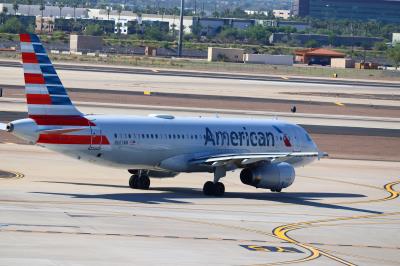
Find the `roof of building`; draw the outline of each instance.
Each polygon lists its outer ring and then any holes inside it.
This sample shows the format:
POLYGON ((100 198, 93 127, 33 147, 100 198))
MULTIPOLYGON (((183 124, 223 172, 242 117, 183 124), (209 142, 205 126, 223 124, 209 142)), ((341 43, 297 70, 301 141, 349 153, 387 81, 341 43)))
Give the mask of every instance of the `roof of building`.
POLYGON ((305 56, 322 56, 339 57, 343 57, 347 56, 343 53, 338 52, 333 50, 321 48, 308 48, 310 49, 306 49, 296 50, 295 53, 296 55, 305 56))

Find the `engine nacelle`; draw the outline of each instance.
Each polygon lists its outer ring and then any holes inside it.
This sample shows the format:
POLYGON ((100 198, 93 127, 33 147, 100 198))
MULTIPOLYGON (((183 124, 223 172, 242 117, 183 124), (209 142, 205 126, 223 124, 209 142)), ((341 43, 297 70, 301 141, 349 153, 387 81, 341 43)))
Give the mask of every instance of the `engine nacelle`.
POLYGON ((259 188, 263 188, 267 189, 278 190, 289 187, 291 185, 292 185, 295 179, 295 171, 292 165, 283 162, 276 164, 266 164, 260 165, 256 167, 243 169, 240 176, 242 183, 259 188))

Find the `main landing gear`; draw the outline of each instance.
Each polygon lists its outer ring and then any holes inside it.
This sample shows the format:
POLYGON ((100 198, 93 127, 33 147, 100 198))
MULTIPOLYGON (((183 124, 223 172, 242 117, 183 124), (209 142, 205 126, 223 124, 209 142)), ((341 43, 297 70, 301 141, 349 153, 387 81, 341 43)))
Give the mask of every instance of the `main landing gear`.
POLYGON ((226 171, 224 167, 220 166, 214 168, 214 182, 210 181, 206 182, 203 187, 203 191, 204 195, 211 196, 223 196, 225 192, 225 187, 223 183, 219 182, 221 178, 226 176, 226 171))
POLYGON ((150 188, 150 179, 148 175, 143 171, 137 171, 137 173, 132 173, 130 170, 129 172, 133 174, 130 178, 129 180, 129 184, 130 188, 134 189, 138 189, 147 190, 150 188))

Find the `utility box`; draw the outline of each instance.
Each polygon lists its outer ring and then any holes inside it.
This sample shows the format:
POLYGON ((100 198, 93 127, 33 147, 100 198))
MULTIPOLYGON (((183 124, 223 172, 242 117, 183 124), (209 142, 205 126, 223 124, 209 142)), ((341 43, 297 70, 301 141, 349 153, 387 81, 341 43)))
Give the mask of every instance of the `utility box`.
POLYGON ((294 62, 294 59, 292 55, 279 55, 259 54, 244 54, 244 63, 262 64, 277 65, 281 65, 292 66, 294 62))
POLYGON ((354 68, 355 66, 355 61, 353 59, 349 58, 332 58, 331 61, 331 67, 336 68, 354 68))
POLYGON ((208 60, 209 62, 213 62, 217 61, 242 63, 243 61, 244 49, 228 48, 223 48, 209 47, 208 50, 208 60))
POLYGON ((356 63, 355 66, 356 69, 378 69, 379 64, 372 62, 359 62, 361 63, 356 63))
POLYGON ((153 47, 146 46, 145 49, 145 56, 149 56, 153 57, 157 56, 157 48, 153 47))
POLYGON ((75 52, 73 53, 80 52, 93 52, 102 50, 103 44, 103 42, 102 37, 96 36, 91 36, 79 35, 71 34, 70 37, 70 52, 75 52))

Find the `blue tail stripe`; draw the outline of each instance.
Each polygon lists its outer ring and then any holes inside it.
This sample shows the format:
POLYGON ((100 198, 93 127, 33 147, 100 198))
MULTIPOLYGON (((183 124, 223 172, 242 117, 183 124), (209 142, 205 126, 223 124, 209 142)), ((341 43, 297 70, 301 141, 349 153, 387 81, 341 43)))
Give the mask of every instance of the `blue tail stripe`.
POLYGON ((55 96, 51 95, 51 100, 53 105, 72 105, 72 104, 71 100, 67 97, 61 96, 55 96))
POLYGON ((67 95, 67 93, 64 87, 47 86, 46 86, 48 91, 50 95, 67 95))
POLYGON ((36 56, 38 60, 39 64, 51 64, 51 62, 47 55, 36 55, 36 56))
POLYGON ((58 76, 44 76, 45 82, 45 84, 56 85, 62 85, 62 84, 58 76))
POLYGON ((44 53, 42 54, 46 53, 46 52, 43 46, 39 44, 33 44, 33 48, 35 53, 44 53))
POLYGON ((57 74, 55 68, 52 66, 40 66, 41 70, 43 74, 57 74))
POLYGON ((40 41, 39 37, 35 34, 30 34, 30 36, 31 42, 40 43, 40 41))

